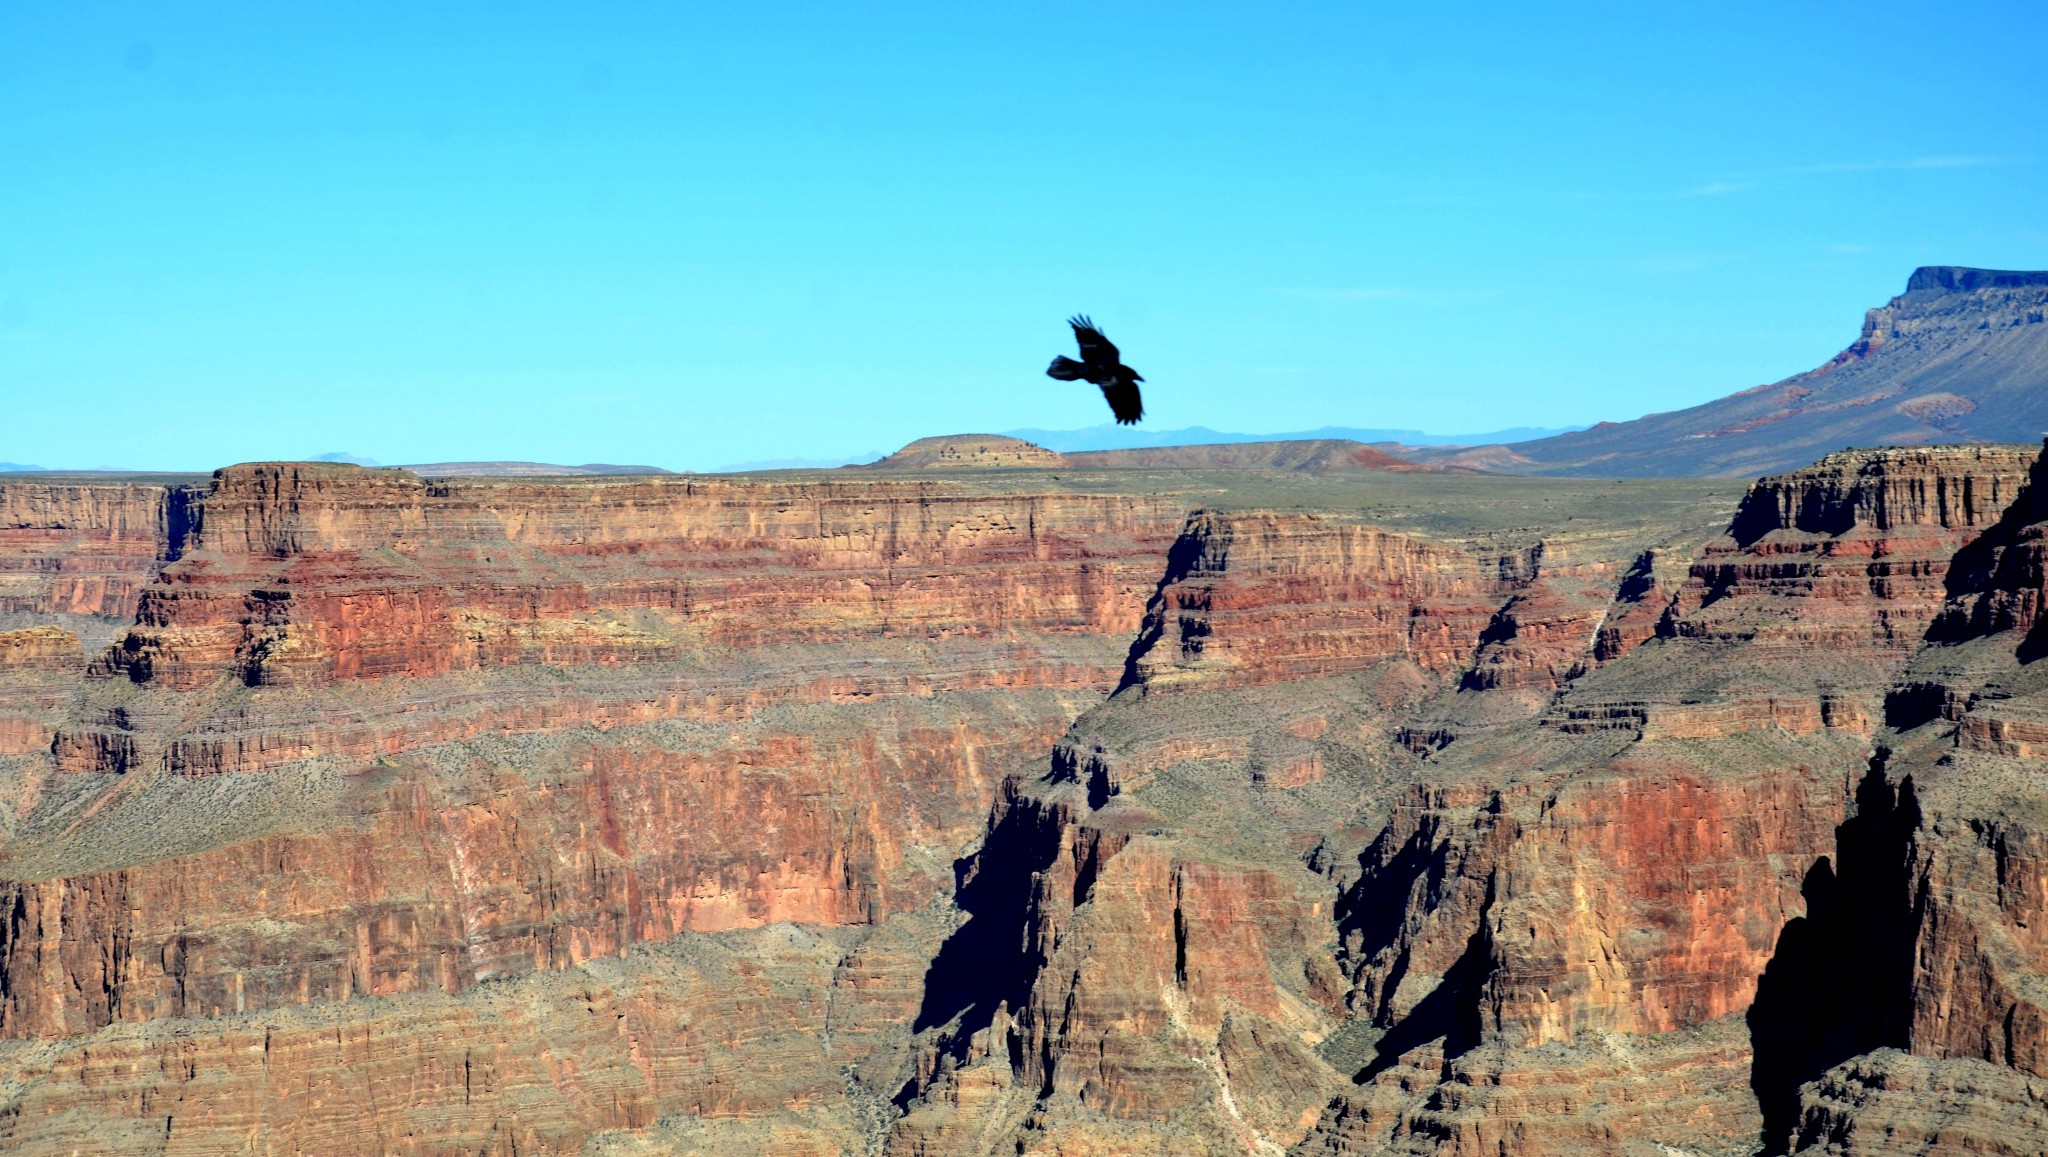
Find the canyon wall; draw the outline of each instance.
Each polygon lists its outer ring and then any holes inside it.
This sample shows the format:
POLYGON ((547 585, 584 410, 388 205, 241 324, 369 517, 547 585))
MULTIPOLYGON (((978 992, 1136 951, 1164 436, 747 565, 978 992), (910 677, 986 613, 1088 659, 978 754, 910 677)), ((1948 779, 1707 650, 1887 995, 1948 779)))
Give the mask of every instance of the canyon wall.
MULTIPOLYGON (((1005 773, 1041 757, 1078 711, 1115 685, 1163 555, 1186 512, 1180 502, 1055 492, 993 494, 943 482, 641 479, 423 482, 403 472, 285 463, 229 468, 199 489, 80 487, 3 495, 20 528, 25 626, 0 636, 0 732, 8 741, 9 839, 0 862, 0 1037, 59 1041, 147 1068, 170 1062, 156 1025, 246 1024, 250 1015, 309 1009, 269 1023, 340 1034, 325 1054, 319 1113, 374 1116, 381 1082, 425 1080, 412 1067, 523 1047, 466 997, 473 987, 615 958, 635 992, 672 983, 666 963, 633 947, 777 924, 869 930, 933 899, 1005 773), (346 1061, 357 1034, 418 1055, 346 1061), (65 582, 91 572, 98 602, 65 582)), ((590 1113, 559 1071, 538 1070, 548 1094, 497 1086, 483 1118, 539 1095, 547 1129, 460 1133, 490 1152, 572 1149, 604 1127, 639 1126, 698 1102, 721 1114, 773 1092, 708 1094, 655 1062, 634 1104, 590 1113)), ((192 1138, 257 1113, 272 1149, 316 1126, 303 1100, 271 1101, 256 1068, 227 1069, 185 1113, 192 1138)), ((41 1121, 97 1076, 60 1066, 32 1079, 15 1069, 10 1149, 64 1151, 41 1121)), ((169 1094, 146 1081, 91 1108, 141 1139, 178 1127, 145 1120, 169 1094)), ((578 1063, 625 1067, 668 1046, 674 1017, 698 1012, 681 996, 641 1046, 623 1033, 578 1063)), ((842 947, 804 980, 826 1002, 856 1007, 861 948, 842 947)), ((772 990, 766 1032, 814 1032, 817 1008, 772 990)), ((915 990, 924 950, 897 949, 883 988, 915 990)), ((842 1058, 810 1059, 802 1078, 843 1097, 842 1058)), ((452 1151, 460 1137, 425 1131, 417 1152, 452 1151)), ((216 1046, 178 1045, 224 1063, 231 1031, 216 1046)), ((47 1054, 15 1050, 32 1071, 47 1054)))
POLYGON ((1946 604, 1888 698, 1886 717, 1850 818, 1838 829, 1834 861, 1815 883, 1808 916, 1787 932, 1759 1007, 1782 1025, 1771 1049, 1776 1113, 1765 1139, 1776 1149, 1841 1156, 1897 1152, 2030 1154, 2048 1148, 2048 938, 2048 779, 2048 671, 2039 663, 2043 536, 2048 536, 2048 457, 2034 466, 2030 486, 1990 529, 1958 555, 1948 574, 1946 604))
POLYGON ((2031 769, 2048 742, 2033 702, 2044 517, 2032 448, 1946 447, 1845 453, 1755 484, 1739 502, 1665 483, 1590 484, 1413 474, 1321 480, 1194 474, 1170 487, 1011 466, 984 479, 883 470, 774 478, 435 479, 328 464, 234 466, 202 484, 0 484, 0 803, 0 1134, 10 1152, 777 1153, 1616 1153, 1865 1152, 1922 1128, 1938 1153, 2039 1130, 2043 863, 2031 769))
POLYGON ((947 948, 967 960, 1008 952, 1010 970, 935 974, 947 998, 927 1006, 918 1080, 891 1152, 1618 1153, 1646 1145, 1697 1153, 1748 1153, 1776 1125, 1776 1074, 1754 1060, 1752 1012, 1787 925, 1806 918, 1815 863, 1834 854, 1895 682, 1946 600, 1949 558, 2000 522, 2037 455, 2022 448, 1965 448, 1849 454, 1754 486, 1722 536, 1699 547, 1682 571, 1669 544, 1556 536, 1490 557, 1317 520, 1200 512, 1174 545, 1118 695, 1077 722, 1042 775, 1009 785, 958 897, 971 918, 947 948), (1231 880, 1227 907, 1205 892, 1210 880, 1231 880))

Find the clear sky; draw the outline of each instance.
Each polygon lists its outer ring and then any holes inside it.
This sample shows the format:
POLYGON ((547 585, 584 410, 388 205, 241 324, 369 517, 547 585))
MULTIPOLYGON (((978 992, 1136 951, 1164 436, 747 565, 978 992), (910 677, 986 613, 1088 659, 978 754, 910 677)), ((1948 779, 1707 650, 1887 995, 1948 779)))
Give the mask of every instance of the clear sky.
POLYGON ((1920 263, 2048 269, 2048 6, 2035 1, 1928 4, 1175 4, 35 3, 0 0, 0 462, 188 469, 341 450, 385 462, 506 458, 707 468, 743 459, 850 456, 934 433, 1095 426, 1108 416, 1093 387, 1043 378, 1049 356, 1072 350, 1064 316, 1089 311, 1147 379, 1148 425, 1270 432, 1337 424, 1463 431, 1586 423, 1687 406, 1824 362, 1920 263))

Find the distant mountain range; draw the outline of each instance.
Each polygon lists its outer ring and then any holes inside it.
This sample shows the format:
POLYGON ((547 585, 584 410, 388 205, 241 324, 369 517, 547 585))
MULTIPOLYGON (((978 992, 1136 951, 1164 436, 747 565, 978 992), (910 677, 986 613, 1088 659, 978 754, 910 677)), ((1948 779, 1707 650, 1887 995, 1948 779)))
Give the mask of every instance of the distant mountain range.
POLYGON ((1331 427, 1284 433, 1236 433, 1197 426, 1160 432, 1108 424, 1076 430, 1017 429, 1003 433, 1061 453, 1181 446, 1293 441, 1332 440, 1366 443, 1397 443, 1404 446, 1454 446, 1467 447, 1540 439, 1586 428, 1581 425, 1549 428, 1518 427, 1471 434, 1434 434, 1405 429, 1331 427))
POLYGON ((1468 450, 1408 449, 1406 458, 1512 473, 1587 476, 1750 476, 1796 468, 1843 448, 1966 442, 2031 443, 2048 433, 2048 271, 2008 271, 1942 266, 1916 269, 1901 295, 1868 312, 1860 338, 1820 368, 1693 407, 1534 440, 1512 440, 1468 450))
POLYGON ((409 464, 399 467, 422 477, 486 476, 513 477, 545 477, 611 475, 657 475, 673 473, 665 468, 651 466, 599 463, 567 465, 521 461, 486 461, 409 464))
MULTIPOLYGON (((665 474, 671 472, 661 467, 602 463, 570 465, 513 460, 495 460, 405 464, 401 468, 423 477, 484 476, 520 477, 665 474)), ((341 451, 321 454, 311 460, 374 467, 381 465, 377 461, 341 451)))

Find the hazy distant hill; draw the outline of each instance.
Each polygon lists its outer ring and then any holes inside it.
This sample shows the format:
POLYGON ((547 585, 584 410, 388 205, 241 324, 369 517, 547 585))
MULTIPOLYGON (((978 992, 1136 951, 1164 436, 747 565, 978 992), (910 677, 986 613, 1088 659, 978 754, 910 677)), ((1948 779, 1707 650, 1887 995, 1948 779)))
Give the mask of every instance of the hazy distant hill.
POLYGON ((971 434, 923 438, 859 470, 1020 468, 1098 470, 1269 470, 1319 474, 1337 474, 1384 470, 1440 472, 1453 467, 1415 465, 1379 449, 1350 440, 1320 439, 1219 443, 1059 453, 1026 441, 1003 435, 971 434))
POLYGON ((653 466, 594 463, 574 466, 520 461, 487 461, 483 462, 452 462, 405 465, 401 468, 423 477, 484 476, 522 477, 668 474, 672 471, 653 466))
POLYGON ((1333 439, 1303 439, 1138 448, 1065 454, 1067 464, 1084 469, 1266 469, 1316 473, 1346 473, 1364 470, 1439 470, 1443 467, 1417 466, 1401 458, 1353 440, 1333 439))
POLYGON ((1702 405, 1538 440, 1464 451, 1413 451, 1417 459, 1521 473, 1588 476, 1750 476, 1799 466, 1846 447, 1963 442, 2031 443, 2048 429, 2048 274, 1953 267, 1922 267, 1913 273, 1903 294, 1868 312, 1861 337, 1826 365, 1774 384, 1752 388, 1702 405))
POLYGON ((1406 429, 1327 427, 1304 431, 1256 434, 1221 431, 1199 426, 1170 430, 1149 430, 1108 424, 1075 430, 1020 429, 1005 433, 1061 453, 1221 444, 1338 440, 1365 443, 1400 444, 1406 446, 1475 446, 1543 438, 1582 428, 1570 426, 1545 428, 1517 427, 1480 433, 1441 435, 1406 429))

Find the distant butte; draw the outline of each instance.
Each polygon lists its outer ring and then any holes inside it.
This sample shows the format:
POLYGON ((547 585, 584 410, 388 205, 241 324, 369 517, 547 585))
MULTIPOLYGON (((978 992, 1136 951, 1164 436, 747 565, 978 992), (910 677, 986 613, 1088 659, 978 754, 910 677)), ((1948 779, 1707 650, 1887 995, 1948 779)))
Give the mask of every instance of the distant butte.
POLYGON ((1058 467, 1066 463, 1060 454, 1030 442, 1008 436, 988 434, 965 434, 921 438, 865 468, 886 469, 1045 467, 1058 467))

